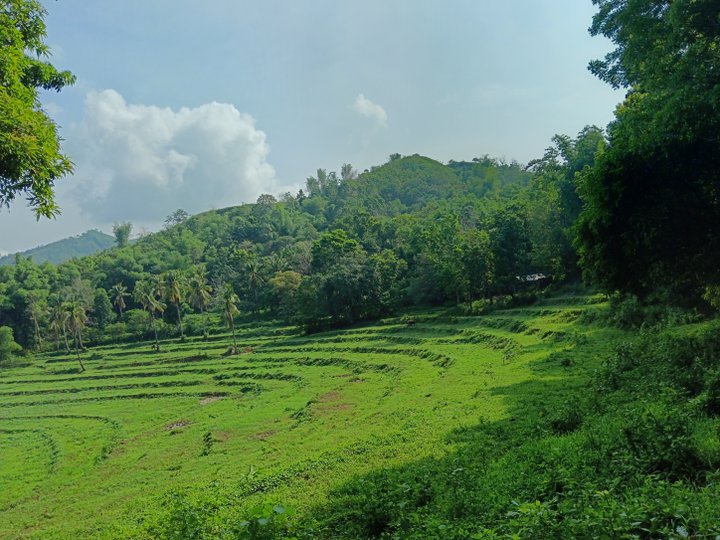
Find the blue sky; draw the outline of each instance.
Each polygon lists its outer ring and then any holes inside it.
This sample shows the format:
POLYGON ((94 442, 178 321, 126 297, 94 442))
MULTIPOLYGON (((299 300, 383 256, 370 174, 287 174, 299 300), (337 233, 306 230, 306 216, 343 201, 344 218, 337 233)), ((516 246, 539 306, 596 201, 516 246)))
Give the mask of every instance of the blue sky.
POLYGON ((442 161, 469 159, 486 154, 526 162, 541 155, 555 133, 577 134, 586 124, 607 125, 621 96, 587 72, 587 63, 608 51, 609 43, 586 33, 595 9, 590 0, 373 0, 333 2, 326 0, 207 1, 185 0, 60 0, 48 3, 48 39, 56 66, 72 70, 79 78, 75 87, 43 96, 45 107, 61 126, 65 149, 76 164, 76 172, 56 185, 63 215, 55 220, 37 222, 21 201, 0 213, 0 251, 13 252, 95 228, 110 232, 113 222, 132 221, 136 231, 156 229, 167 214, 180 207, 192 213, 255 200, 260 193, 295 192, 318 167, 335 170, 348 161, 360 170, 384 162, 390 153, 420 153, 442 161))

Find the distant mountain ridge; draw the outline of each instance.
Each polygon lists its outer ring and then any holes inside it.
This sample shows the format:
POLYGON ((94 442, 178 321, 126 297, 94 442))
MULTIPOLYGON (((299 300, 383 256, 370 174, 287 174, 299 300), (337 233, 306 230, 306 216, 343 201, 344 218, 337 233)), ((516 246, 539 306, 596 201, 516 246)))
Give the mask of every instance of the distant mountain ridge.
POLYGON ((105 250, 113 246, 115 242, 114 237, 97 230, 89 230, 80 235, 64 239, 21 252, 0 257, 0 265, 13 265, 18 254, 23 257, 32 257, 33 261, 37 263, 49 262, 58 264, 76 257, 81 257, 105 250))

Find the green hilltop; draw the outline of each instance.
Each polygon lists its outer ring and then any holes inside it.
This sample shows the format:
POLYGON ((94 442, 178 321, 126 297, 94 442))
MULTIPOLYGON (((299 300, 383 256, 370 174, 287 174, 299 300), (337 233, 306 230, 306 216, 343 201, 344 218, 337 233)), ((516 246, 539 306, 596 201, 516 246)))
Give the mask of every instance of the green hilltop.
POLYGON ((114 237, 97 230, 89 230, 80 235, 64 239, 21 252, 0 257, 0 265, 15 265, 16 256, 31 258, 37 263, 48 262, 58 264, 72 259, 89 255, 108 249, 114 245, 114 237))

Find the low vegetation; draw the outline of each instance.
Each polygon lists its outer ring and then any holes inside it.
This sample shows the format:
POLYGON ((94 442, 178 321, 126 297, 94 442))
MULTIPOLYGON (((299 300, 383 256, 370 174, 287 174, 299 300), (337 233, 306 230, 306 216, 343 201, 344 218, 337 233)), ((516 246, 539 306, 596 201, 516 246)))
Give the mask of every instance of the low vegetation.
POLYGON ((716 479, 720 458, 720 385, 715 362, 720 344, 720 326, 714 321, 645 325, 640 333, 590 321, 606 318, 612 308, 591 296, 561 296, 480 316, 463 316, 455 309, 422 310, 369 325, 307 336, 294 327, 237 321, 238 355, 226 355, 233 338, 214 317, 209 338, 189 335, 183 343, 163 341, 157 354, 152 341, 100 347, 83 354, 86 371, 81 371, 73 354, 45 353, 0 374, 2 474, 2 537, 298 538, 577 538, 612 531, 615 537, 696 537, 719 534, 716 479))

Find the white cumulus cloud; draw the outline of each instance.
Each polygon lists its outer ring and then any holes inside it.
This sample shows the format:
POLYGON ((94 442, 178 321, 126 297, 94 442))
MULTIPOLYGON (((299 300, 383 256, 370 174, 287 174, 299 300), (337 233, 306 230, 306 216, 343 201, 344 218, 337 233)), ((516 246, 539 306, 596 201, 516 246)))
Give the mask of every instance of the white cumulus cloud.
POLYGON ((171 211, 181 207, 191 213, 252 201, 261 193, 272 192, 277 188, 274 169, 267 161, 269 150, 265 133, 257 129, 253 117, 240 112, 232 105, 213 102, 198 107, 175 110, 155 106, 130 104, 115 90, 98 91, 86 95, 84 120, 69 132, 67 148, 76 163, 76 172, 68 184, 73 184, 72 195, 82 210, 99 221, 108 222, 116 220, 160 220, 171 211))
POLYGON ((384 127, 387 123, 387 114, 383 107, 367 98, 361 93, 357 97, 353 105, 353 110, 363 116, 374 120, 379 125, 384 127))

